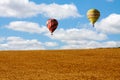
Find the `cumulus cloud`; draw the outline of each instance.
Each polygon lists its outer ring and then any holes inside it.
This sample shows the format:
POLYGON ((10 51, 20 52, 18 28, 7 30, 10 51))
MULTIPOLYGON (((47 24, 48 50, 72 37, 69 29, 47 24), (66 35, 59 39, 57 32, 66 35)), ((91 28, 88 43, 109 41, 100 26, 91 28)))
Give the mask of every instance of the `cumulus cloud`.
POLYGON ((58 43, 54 42, 45 42, 45 46, 49 47, 53 47, 58 46, 58 43))
POLYGON ((108 48, 112 47, 110 48, 116 47, 120 47, 120 41, 116 42, 118 41, 108 41, 104 42, 94 41, 71 41, 69 42, 68 40, 68 44, 65 45, 60 48, 63 49, 84 49, 97 48, 108 48))
POLYGON ((105 33, 114 34, 120 34, 120 14, 112 14, 107 17, 103 19, 99 22, 96 24, 96 26, 97 30, 101 31, 105 33))
POLYGON ((82 49, 97 48, 101 48, 116 47, 120 47, 120 41, 108 41, 104 42, 89 40, 70 40, 63 42, 62 44, 64 43, 64 45, 60 46, 57 42, 41 42, 36 39, 28 40, 30 39, 24 39, 20 37, 11 36, 11 37, 4 38, 0 38, 3 39, 1 43, 0 41, 0 50, 34 50, 49 49, 49 48, 52 49, 54 47, 58 47, 55 49, 59 49, 57 48, 62 49, 82 49))
POLYGON ((5 38, 5 43, 0 43, 0 50, 32 50, 36 49, 34 50, 39 49, 45 49, 45 47, 43 47, 43 44, 37 40, 35 39, 30 40, 24 39, 20 37, 13 37, 15 36, 11 37, 5 38))
POLYGON ((44 26, 40 27, 39 24, 31 22, 23 21, 15 21, 13 22, 12 22, 5 26, 6 28, 18 31, 20 31, 32 33, 42 33, 47 31, 47 28, 44 26))
POLYGON ((75 5, 73 4, 69 4, 59 5, 54 3, 49 5, 43 4, 39 6, 41 6, 41 10, 42 10, 44 16, 51 17, 53 17, 59 19, 70 17, 78 17, 82 16, 79 14, 77 9, 75 5))
POLYGON ((36 4, 32 2, 31 2, 28 0, 18 0, 20 1, 16 0, 1 0, 0 3, 0 16, 3 17, 19 17, 19 18, 23 17, 27 17, 36 16, 34 15, 38 14, 38 9, 36 4))
POLYGON ((42 48, 42 50, 51 48, 59 46, 58 45, 58 43, 56 42, 51 42, 53 41, 49 42, 51 41, 47 42, 41 42, 36 39, 30 39, 32 40, 21 38, 22 37, 11 36, 9 37, 5 37, 7 38, 1 37, 0 40, 0 50, 41 50, 42 48))
POLYGON ((86 29, 82 28, 84 29, 72 28, 74 29, 65 29, 67 30, 63 29, 60 29, 56 30, 53 36, 49 35, 51 34, 45 34, 52 39, 58 40, 62 42, 64 45, 60 46, 60 49, 82 49, 97 48, 101 48, 116 47, 120 47, 120 41, 113 41, 109 40, 108 36, 105 34, 101 32, 95 31, 97 30, 86 29))
POLYGON ((0 37, 0 43, 2 43, 5 39, 6 38, 0 37))
POLYGON ((45 35, 48 35, 50 38, 59 40, 67 42, 67 41, 72 40, 103 40, 107 39, 107 35, 103 34, 104 33, 99 33, 99 32, 86 29, 82 29, 72 28, 74 29, 70 29, 64 30, 65 29, 60 29, 56 31, 55 32, 53 36, 51 38, 51 35, 47 34, 45 35))
POLYGON ((66 4, 60 5, 55 3, 49 4, 37 4, 31 1, 27 0, 0 0, 0 17, 13 17, 22 18, 31 17, 39 15, 39 14, 44 16, 47 17, 53 17, 59 19, 61 19, 71 17, 78 17, 82 16, 78 13, 77 7, 73 4, 66 4))

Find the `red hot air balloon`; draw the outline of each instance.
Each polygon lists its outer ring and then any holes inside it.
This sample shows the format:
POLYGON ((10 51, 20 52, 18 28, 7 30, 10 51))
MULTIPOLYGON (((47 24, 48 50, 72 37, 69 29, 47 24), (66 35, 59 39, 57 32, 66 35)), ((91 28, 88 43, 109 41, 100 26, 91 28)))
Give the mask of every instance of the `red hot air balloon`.
POLYGON ((47 23, 47 27, 51 33, 52 36, 53 34, 53 33, 56 29, 58 25, 58 21, 57 20, 52 18, 53 19, 48 19, 47 23))

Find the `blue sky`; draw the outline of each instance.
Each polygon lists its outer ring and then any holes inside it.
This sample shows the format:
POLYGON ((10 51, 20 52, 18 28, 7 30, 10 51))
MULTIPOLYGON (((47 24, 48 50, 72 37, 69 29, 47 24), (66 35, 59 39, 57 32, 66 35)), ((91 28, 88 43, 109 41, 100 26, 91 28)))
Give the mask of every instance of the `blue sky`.
POLYGON ((120 47, 120 10, 119 6, 120 0, 1 0, 0 3, 0 50, 28 50, 49 49, 84 49, 95 48, 114 47, 120 47), (95 23, 95 27, 93 28, 91 24, 88 20, 86 16, 87 11, 92 8, 95 8, 99 10, 101 15, 97 22, 95 23), (52 37, 46 26, 46 21, 50 18, 55 18, 57 19, 59 23, 58 28, 57 28, 52 37))

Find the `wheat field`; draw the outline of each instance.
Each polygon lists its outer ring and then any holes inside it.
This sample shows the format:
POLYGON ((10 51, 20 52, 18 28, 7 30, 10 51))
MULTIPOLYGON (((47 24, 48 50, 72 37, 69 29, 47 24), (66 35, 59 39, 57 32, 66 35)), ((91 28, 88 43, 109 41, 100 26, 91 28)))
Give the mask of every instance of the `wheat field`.
POLYGON ((109 49, 99 49, 81 50, 38 50, 20 51, 0 51, 0 80, 120 80, 120 48, 111 48, 109 49))

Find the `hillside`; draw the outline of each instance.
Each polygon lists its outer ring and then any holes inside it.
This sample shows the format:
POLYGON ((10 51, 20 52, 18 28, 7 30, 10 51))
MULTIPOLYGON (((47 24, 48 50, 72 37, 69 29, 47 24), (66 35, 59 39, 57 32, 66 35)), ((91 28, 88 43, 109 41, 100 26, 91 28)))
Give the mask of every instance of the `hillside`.
POLYGON ((99 49, 81 50, 45 50, 27 51, 0 51, 0 80, 119 80, 120 78, 120 48, 113 48, 109 49, 99 49))

